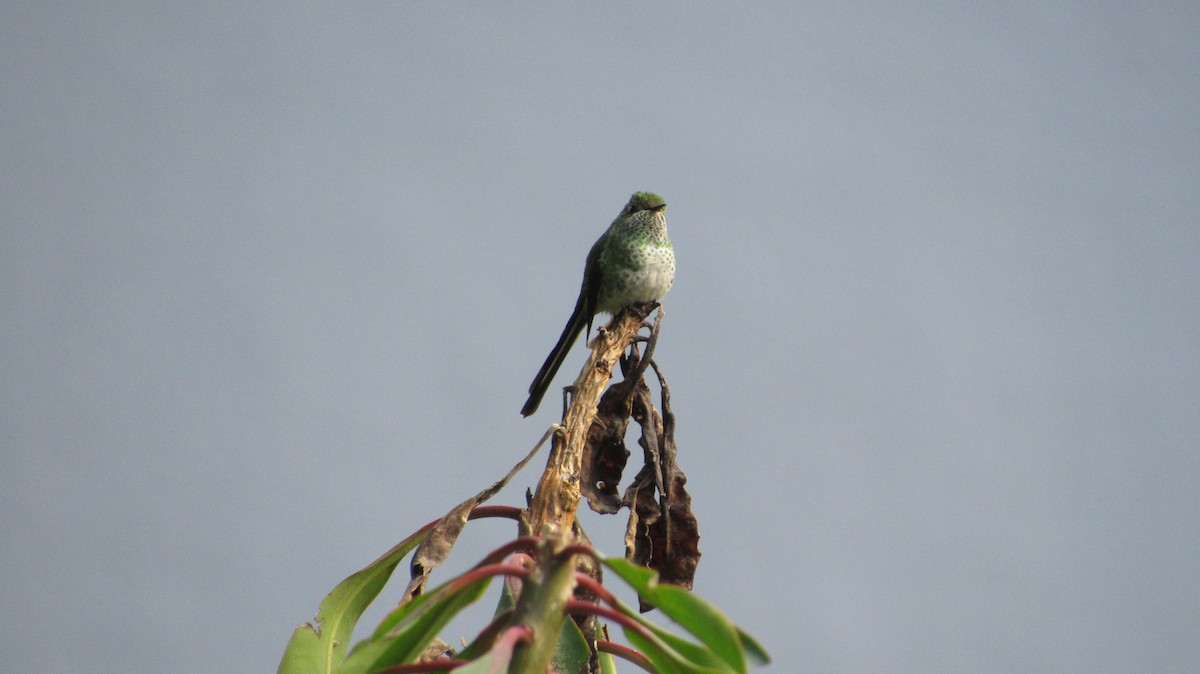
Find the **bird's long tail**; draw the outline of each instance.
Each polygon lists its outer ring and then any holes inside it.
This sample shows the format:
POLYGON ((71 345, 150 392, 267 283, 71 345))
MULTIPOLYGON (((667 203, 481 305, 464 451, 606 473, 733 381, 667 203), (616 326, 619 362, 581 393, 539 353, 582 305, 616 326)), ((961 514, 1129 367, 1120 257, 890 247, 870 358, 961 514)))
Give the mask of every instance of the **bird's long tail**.
POLYGON ((526 417, 532 415, 537 409, 543 397, 549 388, 554 377, 574 343, 579 334, 590 323, 582 296, 565 327, 556 345, 545 361, 529 388, 529 396, 520 413, 526 417))

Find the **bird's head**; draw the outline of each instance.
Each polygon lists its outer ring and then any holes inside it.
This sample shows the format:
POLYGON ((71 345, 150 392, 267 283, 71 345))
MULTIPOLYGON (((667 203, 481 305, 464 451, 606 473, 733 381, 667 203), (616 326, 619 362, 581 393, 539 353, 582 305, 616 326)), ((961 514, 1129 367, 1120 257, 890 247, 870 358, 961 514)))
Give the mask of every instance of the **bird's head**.
POLYGON ((647 192, 636 192, 631 197, 624 209, 622 215, 629 215, 637 212, 646 210, 660 212, 665 210, 667 204, 663 198, 655 193, 647 192))

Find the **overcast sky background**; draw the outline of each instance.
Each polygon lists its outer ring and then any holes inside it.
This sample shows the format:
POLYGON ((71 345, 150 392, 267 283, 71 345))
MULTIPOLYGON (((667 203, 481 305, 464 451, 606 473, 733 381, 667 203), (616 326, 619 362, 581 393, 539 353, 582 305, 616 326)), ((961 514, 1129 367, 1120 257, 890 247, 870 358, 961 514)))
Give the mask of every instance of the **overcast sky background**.
MULTIPOLYGON (((3 3, 0 16, 0 671, 272 672, 292 631, 338 581, 510 468, 555 417, 551 402, 529 420, 517 415, 529 383, 572 310, 587 249, 636 189, 663 194, 679 266, 656 356, 672 386, 680 452, 703 536, 696 588, 764 642, 779 672, 1192 671, 1200 658, 1200 7, 1192 3, 836 4, 242 4, 3 3)), ((513 533, 506 525, 468 528, 463 566, 513 533)), ((620 523, 583 515, 600 549, 620 555, 620 523)), ((545 459, 541 456, 496 502, 519 505, 545 459)), ((558 379, 567 383, 585 358, 578 346, 558 379)))

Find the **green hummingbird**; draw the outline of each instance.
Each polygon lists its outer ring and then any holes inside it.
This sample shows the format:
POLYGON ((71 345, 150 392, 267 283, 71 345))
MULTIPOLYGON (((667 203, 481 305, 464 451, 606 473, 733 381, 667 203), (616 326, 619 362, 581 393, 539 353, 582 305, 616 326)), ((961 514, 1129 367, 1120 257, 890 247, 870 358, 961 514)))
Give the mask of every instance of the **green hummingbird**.
POLYGON ((529 397, 520 413, 527 417, 534 413, 577 337, 586 328, 590 335, 593 317, 600 312, 614 314, 631 305, 659 300, 672 288, 675 272, 675 256, 667 230, 665 216, 666 203, 659 195, 648 192, 636 192, 617 217, 591 248, 587 256, 581 288, 574 310, 559 339, 529 388, 529 397))

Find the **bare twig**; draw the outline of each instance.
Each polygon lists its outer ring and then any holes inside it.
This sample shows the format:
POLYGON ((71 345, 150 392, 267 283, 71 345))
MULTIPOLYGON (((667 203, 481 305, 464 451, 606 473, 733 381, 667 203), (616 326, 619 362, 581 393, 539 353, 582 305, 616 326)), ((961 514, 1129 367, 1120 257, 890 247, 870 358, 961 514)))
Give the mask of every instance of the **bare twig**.
POLYGON ((593 342, 592 353, 572 388, 574 392, 560 429, 554 432, 550 456, 529 508, 532 533, 540 533, 545 526, 553 526, 564 532, 572 531, 581 491, 579 484, 584 441, 595 417, 599 399, 611 376, 613 368, 634 338, 652 307, 648 305, 626 309, 615 316, 593 342))

